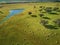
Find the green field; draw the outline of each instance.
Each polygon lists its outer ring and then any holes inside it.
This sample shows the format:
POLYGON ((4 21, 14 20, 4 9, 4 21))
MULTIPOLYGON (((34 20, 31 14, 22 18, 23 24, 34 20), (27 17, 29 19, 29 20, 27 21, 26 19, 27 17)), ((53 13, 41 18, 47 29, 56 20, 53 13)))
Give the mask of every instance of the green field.
POLYGON ((24 11, 22 13, 18 14, 15 15, 10 18, 6 21, 4 23, 0 24, 0 45, 60 45, 60 3, 52 3, 48 2, 50 3, 22 3, 18 4, 20 3, 16 4, 2 4, 3 6, 4 7, 0 8, 0 22, 9 14, 9 10, 13 9, 17 9, 24 8, 24 11))

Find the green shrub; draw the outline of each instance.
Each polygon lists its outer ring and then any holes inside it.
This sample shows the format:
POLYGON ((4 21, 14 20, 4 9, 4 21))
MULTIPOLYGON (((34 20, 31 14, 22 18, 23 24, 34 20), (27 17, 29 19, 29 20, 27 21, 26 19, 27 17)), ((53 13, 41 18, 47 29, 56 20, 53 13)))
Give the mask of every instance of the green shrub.
POLYGON ((49 14, 57 15, 59 14, 55 12, 50 12, 49 14))
POLYGON ((53 10, 54 11, 56 11, 60 9, 58 7, 54 7, 53 10))
POLYGON ((52 7, 46 7, 44 10, 47 12, 52 12, 52 7))
POLYGON ((45 15, 41 13, 41 14, 38 15, 41 17, 43 17, 45 15))
POLYGON ((29 15, 33 14, 31 13, 33 12, 28 12, 29 15))
POLYGON ((44 25, 45 28, 50 29, 58 29, 56 26, 52 25, 44 25))
POLYGON ((31 15, 31 17, 38 17, 35 15, 31 15))
POLYGON ((4 12, 0 11, 1 14, 4 14, 2 13, 4 12))
POLYGON ((60 19, 56 19, 58 20, 53 21, 56 25, 60 27, 60 19))
POLYGON ((45 19, 51 19, 48 17, 42 17, 45 19))
POLYGON ((42 21, 40 22, 43 26, 44 25, 48 24, 48 21, 44 20, 40 20, 42 21))

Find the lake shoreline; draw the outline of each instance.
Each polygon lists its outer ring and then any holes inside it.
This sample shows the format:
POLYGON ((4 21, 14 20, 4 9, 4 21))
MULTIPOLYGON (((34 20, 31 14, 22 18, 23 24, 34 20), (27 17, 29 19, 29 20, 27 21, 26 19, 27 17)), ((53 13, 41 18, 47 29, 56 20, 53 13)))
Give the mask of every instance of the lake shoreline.
POLYGON ((17 4, 22 3, 20 4, 27 3, 60 3, 60 2, 0 2, 0 4, 17 4))

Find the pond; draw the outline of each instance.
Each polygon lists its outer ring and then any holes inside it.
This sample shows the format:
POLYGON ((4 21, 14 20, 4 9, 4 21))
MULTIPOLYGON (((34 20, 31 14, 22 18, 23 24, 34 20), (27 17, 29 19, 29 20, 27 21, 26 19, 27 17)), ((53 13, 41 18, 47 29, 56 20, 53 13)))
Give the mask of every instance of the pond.
POLYGON ((23 9, 13 9, 9 11, 9 15, 4 18, 0 23, 1 24, 7 20, 11 17, 17 14, 19 14, 23 12, 25 10, 23 9))
POLYGON ((12 16, 16 14, 22 13, 24 9, 15 9, 8 11, 11 13, 8 15, 12 16))

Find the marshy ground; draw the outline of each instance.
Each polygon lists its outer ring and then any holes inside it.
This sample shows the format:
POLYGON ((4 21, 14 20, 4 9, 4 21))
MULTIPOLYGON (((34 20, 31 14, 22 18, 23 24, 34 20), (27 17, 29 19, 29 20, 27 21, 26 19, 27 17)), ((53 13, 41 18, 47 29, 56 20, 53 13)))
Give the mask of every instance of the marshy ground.
POLYGON ((4 7, 0 8, 0 22, 7 16, 9 15, 9 10, 14 9, 19 9, 23 8, 24 10, 22 13, 18 14, 15 15, 11 17, 6 21, 4 23, 0 24, 0 45, 60 45, 60 3, 21 3, 19 4, 2 4, 3 6, 4 7))

